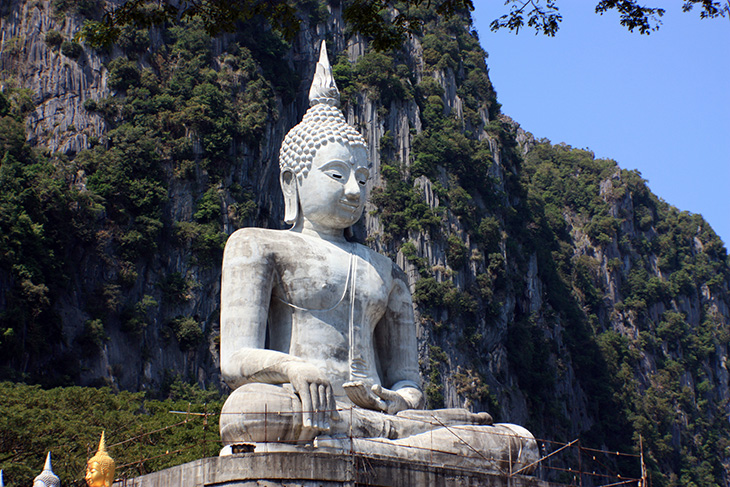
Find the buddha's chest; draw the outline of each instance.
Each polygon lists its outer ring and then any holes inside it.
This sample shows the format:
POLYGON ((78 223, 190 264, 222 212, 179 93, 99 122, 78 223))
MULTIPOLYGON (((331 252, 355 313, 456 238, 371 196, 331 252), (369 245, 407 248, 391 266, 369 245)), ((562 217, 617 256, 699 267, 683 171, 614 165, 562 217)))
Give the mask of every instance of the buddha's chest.
POLYGON ((365 253, 347 252, 337 249, 332 249, 326 253, 315 253, 302 249, 294 262, 288 262, 287 265, 279 268, 273 287, 273 297, 277 300, 296 310, 309 312, 338 321, 344 316, 354 312, 358 316, 358 320, 370 321, 379 319, 385 309, 392 284, 391 268, 383 269, 365 253))

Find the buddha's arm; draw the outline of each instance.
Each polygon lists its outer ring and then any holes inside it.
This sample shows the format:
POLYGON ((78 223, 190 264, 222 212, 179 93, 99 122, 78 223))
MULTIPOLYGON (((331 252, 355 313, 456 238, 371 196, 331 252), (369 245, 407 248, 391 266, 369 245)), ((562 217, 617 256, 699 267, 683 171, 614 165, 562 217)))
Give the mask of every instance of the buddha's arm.
POLYGON ((378 349, 378 355, 383 376, 381 380, 385 388, 376 386, 372 389, 387 405, 386 411, 392 414, 404 409, 419 409, 423 407, 423 394, 420 388, 420 376, 418 368, 418 358, 416 333, 411 296, 405 276, 401 274, 395 278, 394 286, 391 292, 386 312, 375 330, 374 344, 378 349))
POLYGON ((334 395, 329 381, 318 368, 295 356, 277 351, 265 349, 266 328, 275 273, 274 256, 268 249, 264 239, 239 230, 231 236, 225 247, 222 270, 221 301, 221 372, 226 383, 234 389, 243 384, 257 382, 275 384, 290 382, 302 401, 304 426, 326 428, 328 423, 325 411, 333 411, 335 407, 334 395))
POLYGON ((221 369, 224 380, 231 388, 236 388, 245 383, 252 382, 260 382, 279 383, 285 381, 274 372, 272 365, 277 362, 277 357, 264 351, 266 326, 274 273, 273 260, 257 239, 243 231, 239 231, 231 235, 225 247, 222 270, 221 299, 221 369))

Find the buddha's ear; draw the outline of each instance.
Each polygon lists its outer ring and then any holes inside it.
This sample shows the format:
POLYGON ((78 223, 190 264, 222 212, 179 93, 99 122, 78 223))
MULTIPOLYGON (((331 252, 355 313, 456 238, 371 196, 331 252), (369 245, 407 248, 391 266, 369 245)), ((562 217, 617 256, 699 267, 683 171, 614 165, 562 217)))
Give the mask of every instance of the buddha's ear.
POLYGON ((286 223, 293 224, 297 221, 299 210, 298 185, 296 176, 293 170, 288 168, 281 171, 280 176, 280 183, 284 197, 285 207, 285 212, 284 219, 286 223))

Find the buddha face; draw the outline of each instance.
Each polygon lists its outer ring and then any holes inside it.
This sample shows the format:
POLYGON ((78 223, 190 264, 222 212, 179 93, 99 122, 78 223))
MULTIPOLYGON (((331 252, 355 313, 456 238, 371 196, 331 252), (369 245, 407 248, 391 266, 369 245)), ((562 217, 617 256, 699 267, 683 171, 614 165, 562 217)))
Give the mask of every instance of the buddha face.
POLYGON ((367 150, 361 146, 352 146, 337 142, 326 144, 315 153, 310 170, 299 186, 299 202, 304 219, 315 226, 334 229, 343 229, 349 227, 359 220, 364 207, 366 195, 366 183, 369 177, 369 170, 367 164, 367 150))
POLYGON ((87 483, 89 487, 106 487, 104 475, 101 466, 98 462, 91 462, 87 464, 87 469, 85 478, 87 483))

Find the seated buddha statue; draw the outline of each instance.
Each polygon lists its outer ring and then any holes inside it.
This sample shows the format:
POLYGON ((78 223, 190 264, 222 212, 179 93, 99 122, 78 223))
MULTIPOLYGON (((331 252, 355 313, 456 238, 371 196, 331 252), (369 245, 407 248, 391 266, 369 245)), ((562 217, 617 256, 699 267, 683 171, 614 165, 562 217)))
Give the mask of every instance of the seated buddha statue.
POLYGON ((406 275, 391 259, 346 238, 347 230, 361 218, 366 199, 366 185, 371 173, 366 143, 362 136, 348 124, 338 107, 339 96, 323 44, 309 95, 310 106, 302 121, 286 135, 280 153, 280 181, 285 203, 285 221, 292 226, 288 231, 246 227, 233 233, 225 245, 222 272, 221 305, 221 369, 224 380, 233 390, 221 411, 220 430, 223 444, 307 444, 321 449, 354 448, 388 456, 415 458, 419 448, 436 445, 461 464, 465 455, 481 465, 491 462, 501 468, 525 467, 538 458, 536 445, 530 433, 517 425, 493 425, 490 415, 455 408, 424 412, 412 300, 406 275))

